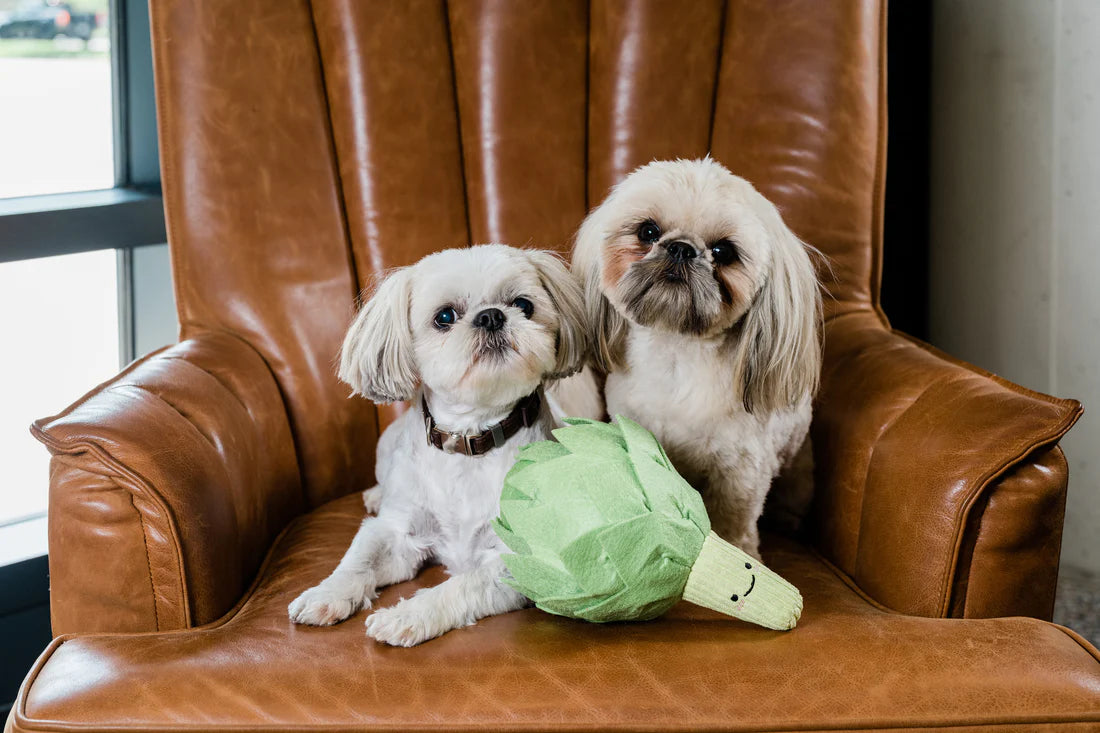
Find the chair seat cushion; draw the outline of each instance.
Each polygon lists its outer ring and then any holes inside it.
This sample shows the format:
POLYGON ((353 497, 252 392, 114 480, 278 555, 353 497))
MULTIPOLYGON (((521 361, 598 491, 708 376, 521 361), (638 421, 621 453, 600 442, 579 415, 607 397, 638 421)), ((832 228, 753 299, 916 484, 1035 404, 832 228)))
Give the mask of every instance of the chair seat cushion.
MULTIPOLYGON (((298 593, 327 576, 346 548, 364 514, 358 494, 333 501, 292 524, 277 542, 250 593, 234 611, 210 626, 180 632, 59 637, 44 653, 22 689, 14 720, 16 731, 98 730, 219 731, 290 729, 330 730, 495 729, 552 730, 597 729, 832 730, 923 727, 980 729, 987 726, 1028 725, 1029 729, 1096 730, 1100 723, 1100 656, 1085 641, 1061 627, 1028 618, 961 620, 909 617, 876 607, 808 549, 787 541, 774 540, 764 554, 769 565, 801 588, 806 608, 795 631, 773 632, 681 603, 664 618, 647 623, 596 625, 564 619, 530 609, 488 619, 412 649, 384 647, 364 635, 364 611, 337 627, 297 627, 287 619, 286 606, 298 593)), ((441 568, 429 568, 415 581, 387 589, 374 604, 382 607, 446 577, 441 568)))

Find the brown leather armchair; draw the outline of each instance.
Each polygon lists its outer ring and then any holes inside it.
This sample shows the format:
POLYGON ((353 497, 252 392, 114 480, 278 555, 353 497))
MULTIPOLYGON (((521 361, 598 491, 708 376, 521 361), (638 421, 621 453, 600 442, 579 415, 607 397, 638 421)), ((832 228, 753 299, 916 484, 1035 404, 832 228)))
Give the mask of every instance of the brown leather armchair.
MULTIPOLYGON (((1079 404, 1026 391, 891 330, 879 306, 885 131, 884 7, 878 0, 700 0, 684 3, 620 0, 392 0, 152 0, 152 14, 164 186, 183 341, 136 363, 33 431, 52 452, 50 558, 54 639, 24 683, 11 723, 18 733, 73 731, 403 730, 428 728, 829 730, 883 728, 1094 730, 1100 729, 1100 654, 1072 631, 1050 624, 1068 473, 1057 442, 1081 414, 1079 404), (796 631, 778 634, 682 606, 658 622, 597 627, 528 610, 491 618, 411 650, 381 647, 364 636, 361 615, 333 628, 297 628, 287 620, 286 603, 331 570, 363 515, 358 491, 372 483, 375 438, 391 414, 355 398, 334 377, 333 359, 357 293, 373 274, 443 247, 487 240, 565 248, 584 214, 628 169, 649 159, 710 152, 777 201, 794 229, 831 258, 824 375, 814 428, 818 492, 809 544, 772 537, 765 559, 803 590, 806 610, 796 631)), ((442 577, 434 568, 381 596, 382 606, 442 577)))

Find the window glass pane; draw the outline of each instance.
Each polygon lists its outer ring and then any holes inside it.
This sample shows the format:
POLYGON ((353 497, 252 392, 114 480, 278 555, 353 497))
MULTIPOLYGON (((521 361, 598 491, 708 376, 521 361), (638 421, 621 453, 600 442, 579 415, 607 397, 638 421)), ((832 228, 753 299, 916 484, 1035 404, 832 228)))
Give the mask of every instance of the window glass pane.
POLYGON ((46 511, 49 455, 30 435, 27 428, 34 419, 55 414, 95 385, 113 376, 119 369, 118 289, 115 250, 107 250, 0 264, 0 465, 5 466, 0 481, 0 526, 21 518, 38 515, 46 511))
POLYGON ((108 30, 108 0, 0 0, 0 198, 114 187, 114 179, 110 49, 108 30))

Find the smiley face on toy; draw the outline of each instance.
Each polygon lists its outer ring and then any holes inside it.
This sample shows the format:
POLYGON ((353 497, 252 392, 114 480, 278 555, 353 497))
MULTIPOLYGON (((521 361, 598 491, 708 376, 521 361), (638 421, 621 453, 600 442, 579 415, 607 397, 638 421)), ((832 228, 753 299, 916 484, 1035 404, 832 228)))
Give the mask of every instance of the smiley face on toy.
MULTIPOLYGON (((748 589, 741 594, 735 593, 730 596, 731 601, 739 604, 739 607, 743 606, 744 601, 751 592, 755 586, 756 578, 756 574, 750 574, 751 578, 748 589)), ((752 564, 749 562, 745 562, 745 569, 752 571, 752 564)))

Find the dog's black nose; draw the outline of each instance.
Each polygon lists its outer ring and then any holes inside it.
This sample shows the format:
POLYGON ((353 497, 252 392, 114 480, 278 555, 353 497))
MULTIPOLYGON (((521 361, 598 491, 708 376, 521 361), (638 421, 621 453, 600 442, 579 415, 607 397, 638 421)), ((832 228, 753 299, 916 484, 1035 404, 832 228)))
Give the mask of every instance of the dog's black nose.
POLYGON ((497 331, 504 327, 506 318, 504 313, 498 308, 490 308, 477 313, 474 319, 474 325, 489 332, 497 331))
POLYGON ((673 241, 666 245, 668 255, 673 262, 678 263, 684 263, 696 257, 697 255, 695 248, 689 243, 677 241, 673 241))

